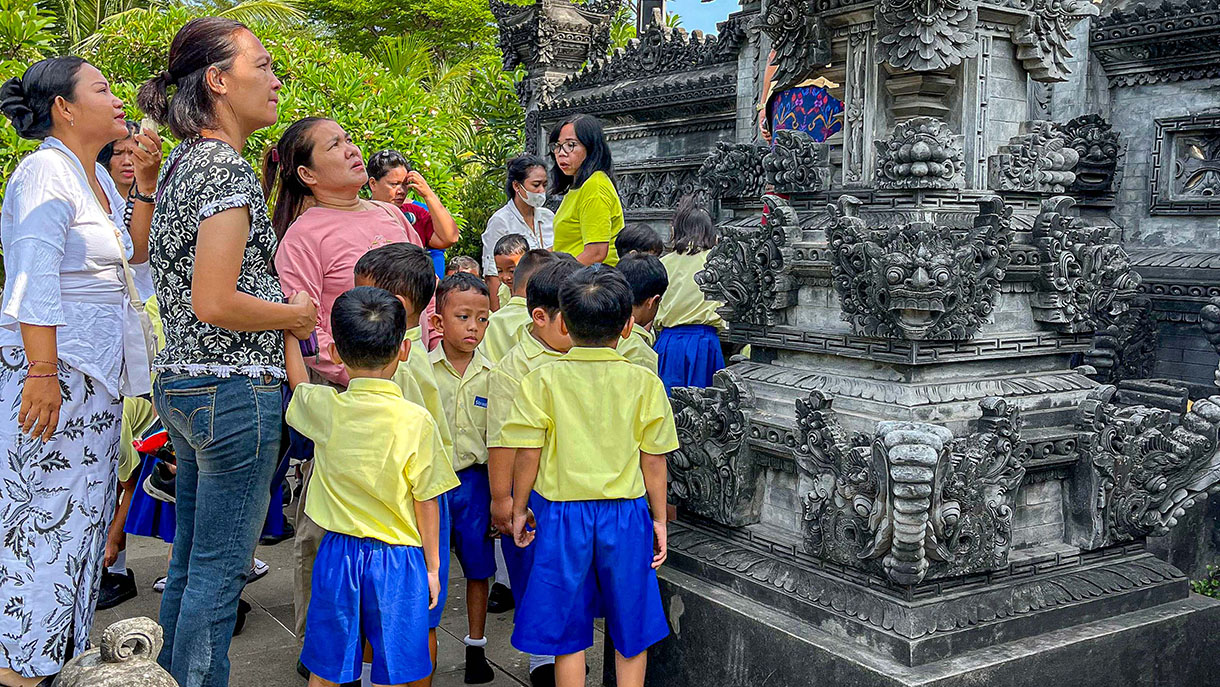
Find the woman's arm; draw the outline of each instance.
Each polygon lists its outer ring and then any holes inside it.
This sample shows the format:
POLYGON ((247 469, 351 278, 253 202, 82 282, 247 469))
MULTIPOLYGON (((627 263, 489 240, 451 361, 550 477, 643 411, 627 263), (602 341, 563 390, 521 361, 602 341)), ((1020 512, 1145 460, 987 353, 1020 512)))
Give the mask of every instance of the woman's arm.
POLYGON ((51 439, 57 427, 62 399, 58 378, 57 328, 53 326, 41 326, 22 323, 20 329, 28 366, 23 384, 18 421, 22 431, 32 437, 40 439, 45 442, 51 439))
MULTIPOLYGON (((146 128, 142 133, 136 135, 136 142, 141 145, 135 149, 134 156, 136 171, 135 188, 141 195, 154 196, 161 162, 161 140, 155 131, 146 128)), ((133 256, 129 263, 138 264, 147 262, 149 258, 148 242, 154 205, 137 199, 133 205, 128 231, 133 245, 133 256)))
POLYGON ((777 68, 775 64, 775 53, 773 49, 768 56, 760 96, 758 123, 760 135, 766 142, 770 143, 771 135, 767 112, 771 94, 770 92, 773 79, 777 68))
POLYGON ((576 256, 577 261, 586 266, 603 262, 608 257, 609 251, 609 242, 599 242, 597 243, 586 243, 580 254, 576 256))
POLYGON ((440 249, 445 249, 456 243, 459 237, 459 230, 451 214, 444 206, 440 199, 427 183, 423 176, 417 171, 413 170, 408 173, 407 180, 409 187, 419 193, 428 209, 433 225, 433 234, 429 242, 429 247, 440 249))

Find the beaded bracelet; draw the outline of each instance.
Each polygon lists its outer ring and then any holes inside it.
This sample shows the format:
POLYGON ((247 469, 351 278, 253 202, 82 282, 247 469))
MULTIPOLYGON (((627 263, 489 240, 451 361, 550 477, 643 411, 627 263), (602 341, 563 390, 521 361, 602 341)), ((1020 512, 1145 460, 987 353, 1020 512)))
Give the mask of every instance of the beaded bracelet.
POLYGON ((48 378, 57 377, 57 374, 27 374, 26 377, 27 379, 32 378, 48 378))

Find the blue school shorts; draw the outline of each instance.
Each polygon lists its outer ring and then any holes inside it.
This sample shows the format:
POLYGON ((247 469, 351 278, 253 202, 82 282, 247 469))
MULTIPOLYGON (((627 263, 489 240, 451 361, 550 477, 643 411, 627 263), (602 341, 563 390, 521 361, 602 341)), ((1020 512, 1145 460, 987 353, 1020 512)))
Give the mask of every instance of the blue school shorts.
POLYGON ((715 372, 726 367, 718 333, 715 327, 704 325, 683 325, 664 329, 659 334, 654 348, 658 354, 658 373, 665 385, 668 394, 675 387, 706 387, 711 386, 715 372))
MULTIPOLYGON (((524 548, 518 547, 510 536, 502 536, 502 551, 510 583, 510 589, 517 609, 521 608, 533 564, 536 547, 532 544, 524 548)), ((540 518, 543 510, 550 503, 535 492, 531 492, 528 504, 536 519, 540 518)))
POLYGON ((656 573, 651 567, 654 551, 651 519, 645 498, 632 499, 550 502, 537 515, 538 533, 531 547, 536 549, 523 600, 517 611, 511 642, 518 650, 531 654, 564 655, 586 650, 594 644, 594 616, 605 613, 606 627, 617 651, 626 657, 634 657, 668 635, 668 626, 663 610, 656 573))
POLYGON ((439 626, 444 608, 447 601, 450 567, 450 522, 451 518, 449 497, 451 492, 446 492, 436 498, 439 514, 439 534, 438 539, 440 591, 437 605, 428 612, 428 629, 434 629, 439 626))
POLYGON ((496 567, 494 541, 488 534, 491 523, 489 478, 487 465, 475 465, 457 472, 461 485, 447 493, 450 507, 452 545, 463 571, 464 577, 469 580, 485 580, 495 575, 496 567))
POLYGON ((327 532, 320 543, 313 570, 312 591, 301 661, 312 674, 336 684, 360 680, 364 652, 362 639, 370 644, 373 652, 372 681, 378 684, 400 684, 422 679, 432 673, 427 624, 429 598, 425 558, 421 547, 388 544, 377 540, 327 532))

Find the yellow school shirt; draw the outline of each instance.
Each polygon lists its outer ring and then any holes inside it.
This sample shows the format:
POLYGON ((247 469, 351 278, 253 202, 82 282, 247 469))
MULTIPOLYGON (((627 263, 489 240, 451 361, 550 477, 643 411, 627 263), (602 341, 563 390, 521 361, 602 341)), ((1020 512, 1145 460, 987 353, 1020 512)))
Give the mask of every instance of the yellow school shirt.
POLYGON ((511 291, 507 285, 501 282, 497 293, 498 305, 499 308, 503 308, 512 298, 511 291))
POLYGON ((314 442, 314 465, 305 508, 306 514, 324 530, 362 538, 371 538, 393 545, 422 546, 421 538, 415 518, 414 503, 430 500, 459 485, 434 422, 424 408, 405 400, 398 386, 388 379, 352 378, 345 393, 324 385, 302 384, 296 388, 286 414, 286 422, 314 442))
POLYGON ((658 355, 654 349, 655 337, 650 331, 638 325, 633 325, 631 332, 627 338, 619 341, 616 350, 629 361, 647 369, 658 375, 658 355))
POLYGON ((452 432, 431 365, 426 347, 422 342, 422 332, 420 326, 407 330, 405 339, 412 341, 407 360, 399 365, 391 381, 399 386, 405 399, 422 407, 428 411, 436 425, 447 456, 452 460, 454 445, 452 432))
POLYGON ((460 375, 444 354, 443 342, 429 353, 429 359, 439 388, 441 403, 446 410, 454 441, 453 467, 456 472, 477 464, 486 464, 488 459, 487 435, 488 382, 492 364, 477 348, 464 374, 460 375))
POLYGON ((621 201, 612 181, 604 172, 598 171, 591 175, 579 189, 568 189, 554 218, 554 251, 567 253, 577 257, 588 243, 608 243, 608 254, 603 263, 614 266, 619 258, 614 244, 616 237, 625 225, 621 201))
POLYGON ((493 364, 502 359, 523 337, 522 329, 531 322, 525 298, 514 295, 504 306, 490 315, 487 328, 480 348, 493 364))
POLYGON ((646 493, 639 452, 665 456, 679 447, 671 406, 660 378, 608 348, 575 347, 565 356, 528 374, 522 382, 509 419, 502 431, 503 442, 507 448, 543 448, 534 490, 549 501, 568 501, 639 498, 646 493))
POLYGON ((687 254, 669 253, 660 259, 668 274, 669 284, 660 305, 654 326, 657 329, 687 325, 707 325, 722 329, 726 328, 724 321, 716 311, 723 303, 706 300, 704 294, 694 280, 694 275, 703 269, 706 263, 708 251, 702 251, 692 255, 687 254))
POLYGON ((508 353, 490 372, 488 390, 489 396, 487 445, 492 448, 499 448, 507 446, 502 442, 501 432, 511 411, 522 380, 530 372, 543 365, 560 359, 563 354, 545 346, 532 335, 528 327, 524 330, 521 342, 508 353))

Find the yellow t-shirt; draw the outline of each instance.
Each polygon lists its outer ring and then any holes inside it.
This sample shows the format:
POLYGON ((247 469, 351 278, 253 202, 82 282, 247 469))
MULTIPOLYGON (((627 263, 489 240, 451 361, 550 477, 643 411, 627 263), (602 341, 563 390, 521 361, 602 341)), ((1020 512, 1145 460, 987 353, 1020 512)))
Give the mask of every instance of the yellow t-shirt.
POLYGON ((653 348, 655 338, 651 332, 638 325, 633 325, 630 335, 625 339, 618 342, 617 351, 628 360, 649 370, 658 375, 658 355, 653 348))
POLYGON ((722 329, 726 329, 726 324, 716 311, 723 303, 707 300, 704 294, 694 280, 694 275, 703 269, 706 263, 708 250, 693 254, 668 253, 660 259, 667 270, 669 285, 661 302, 654 325, 656 329, 686 325, 707 325, 722 329))
POLYGON ((598 171, 591 175, 579 189, 571 189, 566 193, 554 218, 554 251, 578 256, 588 243, 608 243, 609 251, 604 263, 612 266, 617 264, 619 258, 614 244, 616 237, 624 225, 623 207, 614 184, 604 172, 598 171))
POLYGON ((407 361, 400 363, 392 379, 399 387, 405 399, 422 407, 430 414, 437 428, 447 456, 452 460, 454 445, 452 430, 447 418, 447 413, 441 401, 439 390, 429 359, 428 352, 421 340, 422 332, 420 326, 407 330, 405 338, 412 342, 407 361))
POLYGON ((502 309, 512 299, 511 291, 506 284, 501 283, 497 293, 498 307, 502 309))
POLYGON ((527 374, 541 366, 561 358, 563 354, 545 346, 532 335, 527 327, 524 331, 521 342, 510 351, 490 372, 488 387, 489 396, 487 445, 492 448, 505 447, 501 435, 501 431, 507 421, 522 381, 527 374))
POLYGON ((425 409, 405 400, 398 386, 388 379, 352 378, 345 393, 324 385, 301 384, 296 388, 286 414, 286 422, 314 442, 314 465, 305 508, 306 514, 325 530, 355 537, 376 539, 392 545, 422 546, 413 503, 430 500, 459 485, 434 423, 425 409))
POLYGON ((568 501, 639 498, 646 493, 639 453, 666 455, 679 447, 672 410, 660 378, 625 359, 613 349, 577 347, 557 361, 529 373, 522 382, 510 418, 502 430, 503 442, 507 448, 543 448, 534 490, 550 501, 568 501))
POLYGON ((454 438, 453 469, 459 471, 477 464, 486 464, 488 457, 486 438, 487 433, 488 384, 492 363, 477 349, 464 374, 460 375, 446 357, 442 343, 429 353, 429 358, 439 389, 442 406, 446 409, 454 438))
POLYGON ((523 337, 522 329, 532 321, 524 297, 514 296, 502 307, 490 315, 483 341, 479 347, 493 364, 502 359, 523 337))

